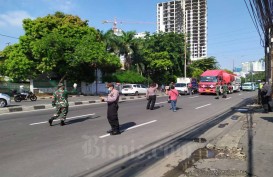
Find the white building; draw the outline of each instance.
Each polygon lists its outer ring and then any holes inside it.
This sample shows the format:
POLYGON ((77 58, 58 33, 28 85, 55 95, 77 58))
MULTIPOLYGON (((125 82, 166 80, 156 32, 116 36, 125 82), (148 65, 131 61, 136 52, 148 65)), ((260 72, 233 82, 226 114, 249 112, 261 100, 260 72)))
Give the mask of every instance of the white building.
POLYGON ((189 45, 189 49, 191 53, 191 60, 196 60, 208 57, 207 56, 207 0, 172 0, 174 1, 163 2, 157 4, 157 32, 170 32, 185 33, 187 37, 187 41, 189 45))
POLYGON ((242 72, 248 73, 251 72, 265 71, 265 62, 261 60, 257 61, 243 62, 242 65, 242 72))
POLYGON ((265 71, 265 62, 261 60, 259 61, 253 61, 252 63, 253 67, 253 71, 255 72, 260 71, 265 71))
POLYGON ((242 65, 242 72, 247 73, 254 71, 253 70, 252 62, 243 62, 242 65))

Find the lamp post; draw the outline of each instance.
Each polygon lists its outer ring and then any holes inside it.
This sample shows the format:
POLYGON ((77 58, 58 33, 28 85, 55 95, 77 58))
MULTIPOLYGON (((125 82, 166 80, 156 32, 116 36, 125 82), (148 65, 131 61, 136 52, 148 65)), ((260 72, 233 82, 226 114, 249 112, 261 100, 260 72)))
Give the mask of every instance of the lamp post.
POLYGON ((186 23, 187 19, 187 9, 185 12, 185 18, 184 25, 185 23, 184 32, 184 76, 186 79, 187 75, 186 77, 187 72, 186 74, 187 65, 186 62, 187 54, 186 49, 187 51, 187 41, 186 43, 187 39, 186 35, 187 36, 186 30, 187 32, 187 27, 186 23))

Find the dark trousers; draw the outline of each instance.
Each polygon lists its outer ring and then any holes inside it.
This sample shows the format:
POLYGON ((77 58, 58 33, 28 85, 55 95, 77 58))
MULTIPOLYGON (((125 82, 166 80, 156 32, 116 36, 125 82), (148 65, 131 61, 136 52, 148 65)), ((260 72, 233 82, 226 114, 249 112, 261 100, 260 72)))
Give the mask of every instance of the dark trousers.
POLYGON ((156 95, 151 95, 153 96, 149 96, 148 101, 146 108, 147 109, 153 110, 154 108, 154 107, 156 100, 156 95))
POLYGON ((264 96, 267 94, 263 92, 261 92, 261 102, 265 112, 269 112, 267 111, 271 112, 272 111, 271 107, 269 103, 270 99, 270 96, 264 96))
POLYGON ((117 103, 111 103, 109 104, 108 105, 107 114, 107 118, 110 125, 113 131, 115 132, 119 131, 119 126, 118 113, 118 109, 119 107, 117 103))

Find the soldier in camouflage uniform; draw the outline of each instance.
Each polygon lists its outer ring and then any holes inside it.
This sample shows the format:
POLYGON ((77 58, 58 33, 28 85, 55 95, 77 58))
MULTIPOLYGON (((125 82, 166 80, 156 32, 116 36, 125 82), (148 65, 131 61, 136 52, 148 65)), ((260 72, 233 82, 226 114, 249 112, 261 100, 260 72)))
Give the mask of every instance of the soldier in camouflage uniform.
POLYGON ((217 82, 216 85, 216 95, 215 99, 219 99, 220 90, 220 86, 217 82))
POLYGON ((228 87, 226 83, 224 83, 223 88, 223 94, 222 98, 227 98, 228 87))
POLYGON ((68 112, 68 106, 69 108, 68 99, 68 94, 66 90, 64 90, 64 86, 61 82, 58 86, 58 88, 53 94, 53 98, 52 105, 54 108, 55 106, 57 111, 48 121, 51 127, 54 119, 57 119, 60 115, 61 117, 60 119, 61 121, 60 125, 62 126, 66 124, 65 123, 66 116, 68 112))

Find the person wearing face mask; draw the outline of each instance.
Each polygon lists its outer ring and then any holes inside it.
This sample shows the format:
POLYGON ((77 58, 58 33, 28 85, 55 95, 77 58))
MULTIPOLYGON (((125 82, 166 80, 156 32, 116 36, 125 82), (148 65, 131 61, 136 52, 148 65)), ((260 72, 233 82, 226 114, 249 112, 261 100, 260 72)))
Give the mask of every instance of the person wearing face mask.
POLYGON ((107 86, 109 93, 107 98, 101 97, 100 96, 101 101, 106 102, 107 102, 107 107, 108 105, 107 112, 107 118, 109 123, 111 127, 111 129, 106 133, 110 133, 112 135, 116 135, 120 134, 119 122, 118 117, 118 111, 119 105, 118 107, 119 95, 119 91, 114 88, 114 84, 110 83, 108 83, 107 86))

